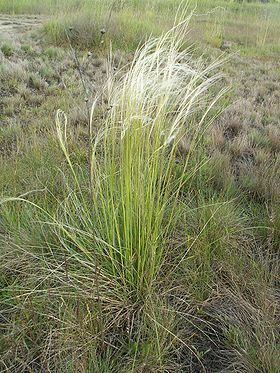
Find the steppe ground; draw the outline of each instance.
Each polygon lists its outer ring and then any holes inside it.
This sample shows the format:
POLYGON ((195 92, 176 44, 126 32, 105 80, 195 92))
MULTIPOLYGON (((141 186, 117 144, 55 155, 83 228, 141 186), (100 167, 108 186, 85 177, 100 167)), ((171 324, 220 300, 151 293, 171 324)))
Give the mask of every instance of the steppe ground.
MULTIPOLYGON (((109 157, 120 157, 122 138, 116 137, 116 148, 107 140, 111 152, 97 146, 101 155, 95 165, 101 174, 93 173, 106 191, 98 201, 88 189, 92 187, 90 154, 94 135, 100 131, 112 108, 105 88, 112 71, 118 81, 129 71, 137 45, 144 43, 151 34, 157 37, 172 27, 180 1, 175 0, 127 1, 64 1, 0 0, 0 317, 0 372, 221 372, 276 373, 280 371, 279 334, 280 156, 280 3, 236 2, 202 0, 196 5, 191 0, 186 16, 194 11, 182 49, 190 47, 194 62, 202 56, 203 67, 223 59, 216 69, 224 75, 204 94, 209 105, 222 89, 228 87, 206 116, 206 123, 193 146, 193 130, 203 115, 201 110, 190 116, 191 129, 182 135, 174 151, 174 165, 169 169, 173 187, 179 179, 180 188, 170 195, 159 226, 152 224, 163 211, 155 203, 156 214, 150 213, 146 200, 165 187, 166 180, 160 185, 158 179, 143 184, 143 194, 124 176, 117 183, 106 167, 107 158, 117 174, 119 163, 109 157), (144 267, 154 260, 149 251, 154 239, 161 254, 153 263, 159 270, 143 270, 141 261, 133 251, 135 244, 145 258, 144 267), (60 108, 68 117, 67 132, 60 138, 57 112, 60 108), (89 112, 96 95, 98 100, 89 132, 89 112), (158 235, 167 225, 168 231, 158 244, 158 235), (104 215, 91 215, 91 204, 104 215), (88 255, 96 246, 103 256, 88 255), (115 267, 115 250, 121 258, 115 267), (122 253, 128 246, 131 256, 122 253), (132 197, 122 202, 130 192, 132 197), (62 139, 65 134, 67 149, 62 139)), ((141 173, 134 150, 142 148, 131 140, 126 149, 132 171, 141 173)), ((156 174, 154 159, 147 158, 148 169, 156 174)), ((128 112, 122 112, 121 119, 126 118, 128 112)))

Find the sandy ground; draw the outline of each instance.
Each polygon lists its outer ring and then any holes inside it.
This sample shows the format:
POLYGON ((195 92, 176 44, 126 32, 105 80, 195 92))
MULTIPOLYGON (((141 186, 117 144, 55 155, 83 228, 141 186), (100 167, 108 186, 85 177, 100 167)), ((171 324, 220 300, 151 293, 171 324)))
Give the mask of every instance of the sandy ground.
POLYGON ((37 27, 41 26, 44 19, 43 17, 35 16, 24 15, 20 16, 16 16, 0 14, 0 39, 10 40, 15 42, 19 41, 24 34, 29 31, 37 27))

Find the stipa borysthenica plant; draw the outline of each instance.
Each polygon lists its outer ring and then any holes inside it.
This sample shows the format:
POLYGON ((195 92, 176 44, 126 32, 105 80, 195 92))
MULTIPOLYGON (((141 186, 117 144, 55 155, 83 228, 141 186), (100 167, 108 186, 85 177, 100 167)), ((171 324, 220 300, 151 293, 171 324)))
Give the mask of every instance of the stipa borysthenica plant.
MULTIPOLYGON (((94 139, 90 156, 90 199, 86 206, 79 195, 71 194, 69 202, 74 204, 70 210, 68 203, 64 211, 67 217, 67 231, 76 230, 74 243, 75 249, 97 263, 99 267, 109 275, 118 280, 121 287, 138 299, 151 289, 164 261, 166 246, 172 234, 172 227, 177 217, 176 201, 183 183, 183 179, 174 177, 174 167, 176 159, 176 150, 183 134, 190 133, 192 146, 195 147, 203 131, 205 119, 211 107, 205 108, 205 99, 210 86, 221 77, 211 73, 220 62, 205 66, 202 60, 193 60, 190 50, 183 48, 185 40, 187 23, 185 20, 159 39, 152 39, 136 52, 135 58, 128 72, 119 80, 114 80, 110 75, 108 84, 109 112, 102 124, 102 129, 94 139), (198 118, 196 114, 204 106, 205 112, 198 118)), ((57 130, 61 145, 78 186, 79 181, 70 158, 64 133, 67 129, 67 120, 63 113, 59 112, 57 118, 57 130)), ((186 172, 188 167, 188 156, 181 171, 186 172)), ((91 116, 95 113, 93 108, 91 116)))
MULTIPOLYGON (((191 152, 196 148, 207 125, 209 111, 221 93, 211 99, 210 88, 222 77, 214 72, 220 61, 205 65, 204 60, 194 58, 190 49, 185 48, 188 20, 180 23, 160 38, 150 40, 137 51, 130 67, 121 77, 114 77, 109 68, 107 93, 110 110, 100 118, 99 132, 94 133, 93 127, 95 103, 90 113, 88 168, 75 162, 67 139, 69 132, 66 115, 61 111, 57 112, 56 124, 57 136, 69 169, 63 173, 64 199, 57 202, 57 211, 50 211, 24 198, 7 199, 10 201, 25 201, 38 212, 34 213, 35 229, 39 229, 39 250, 33 242, 20 250, 39 263, 35 289, 28 292, 34 294, 46 283, 54 289, 53 295, 64 301, 66 313, 60 308, 56 319, 61 321, 62 328, 71 313, 72 298, 79 299, 79 310, 83 309, 86 334, 95 333, 94 340, 104 339, 105 328, 110 329, 131 304, 151 304, 153 291, 159 282, 160 273, 164 268, 174 227, 180 214, 179 201, 181 190, 193 170, 189 162, 191 152), (177 150, 182 136, 188 136, 190 145, 179 174, 176 168, 177 150), (97 302, 98 308, 89 307, 89 301, 97 302), (92 326, 93 320, 100 321, 100 327, 92 326)), ((144 325, 137 316, 126 316, 131 335, 133 322, 144 325)), ((159 353, 163 350, 157 322, 154 333, 158 336, 157 348, 159 353)), ((156 313, 151 311, 150 316, 156 313)))

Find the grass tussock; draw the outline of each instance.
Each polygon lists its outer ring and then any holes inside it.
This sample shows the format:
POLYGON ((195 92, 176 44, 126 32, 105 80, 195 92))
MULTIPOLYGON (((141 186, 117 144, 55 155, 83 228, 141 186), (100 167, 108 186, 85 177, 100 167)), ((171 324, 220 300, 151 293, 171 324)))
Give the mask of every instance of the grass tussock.
MULTIPOLYGON (((14 225, 14 210, 4 210, 4 221, 14 232, 15 243, 11 244, 17 255, 35 259, 29 263, 37 263, 40 269, 35 278, 23 270, 24 286, 39 281, 47 306, 52 308, 54 304, 48 304, 49 295, 43 290, 49 281, 54 281, 54 298, 64 299, 73 297, 74 304, 81 304, 81 313, 88 313, 88 321, 95 330, 90 331, 104 344, 110 343, 106 340, 107 329, 130 320, 130 336, 135 346, 134 366, 145 350, 141 343, 148 344, 147 354, 151 357, 155 352, 157 357, 154 363, 162 365, 166 348, 176 338, 167 326, 162 326, 158 319, 162 317, 161 307, 157 308, 152 300, 159 282, 159 277, 166 264, 167 254, 173 231, 179 216, 177 201, 185 181, 181 176, 174 177, 177 146, 183 134, 189 133, 192 148, 196 146, 205 125, 205 119, 212 105, 206 106, 209 87, 221 78, 213 73, 219 62, 205 66, 202 60, 194 60, 190 52, 182 48, 188 22, 183 21, 160 39, 152 39, 136 53, 132 66, 122 78, 115 81, 110 74, 108 81, 109 110, 98 134, 94 137, 92 132, 94 105, 90 115, 88 169, 81 169, 73 162, 67 140, 68 134, 67 116, 60 110, 56 118, 58 140, 68 166, 68 172, 64 176, 64 197, 55 210, 38 205, 34 199, 17 198, 5 199, 1 203, 26 203, 26 207, 20 212, 19 225, 14 225), (28 229, 28 221, 34 213, 36 224, 28 229), (150 327, 157 334, 155 339, 149 335, 150 327), (93 294, 88 299, 90 288, 93 294)), ((64 318, 71 319, 71 311, 68 307, 58 318, 59 322, 58 328, 62 328, 64 318)), ((11 258, 8 252, 3 265, 8 270, 11 258)), ((36 286, 31 290, 21 290, 23 299, 31 291, 37 293, 36 286)), ((182 167, 182 175, 188 171, 188 157, 182 167)), ((76 354, 81 347, 76 339, 78 346, 72 350, 76 354)), ((36 358, 42 360, 42 350, 36 358)), ((17 301, 12 297, 11 302, 17 301)))
MULTIPOLYGON (((174 169, 177 146, 184 131, 193 132, 192 146, 195 146, 203 127, 207 110, 198 122, 193 123, 193 115, 200 109, 208 89, 221 76, 217 75, 208 77, 217 64, 204 67, 202 61, 194 62, 187 51, 180 52, 185 33, 185 25, 171 31, 159 40, 152 40, 136 53, 135 59, 129 72, 115 85, 112 81, 112 87, 108 94, 110 111, 101 132, 97 137, 92 150, 90 163, 92 198, 92 210, 87 211, 95 218, 97 243, 98 261, 106 260, 102 267, 108 269, 110 275, 121 279, 121 285, 129 291, 136 292, 137 297, 152 287, 163 264, 165 247, 170 239, 170 233, 176 220, 176 201, 184 180, 174 178, 174 169)), ((66 156, 70 163, 70 158, 63 140, 63 130, 62 126, 66 126, 66 117, 61 124, 61 114, 57 119, 59 137, 66 156)), ((182 170, 187 172, 187 160, 182 170)), ((69 167, 74 170, 72 163, 69 167)))

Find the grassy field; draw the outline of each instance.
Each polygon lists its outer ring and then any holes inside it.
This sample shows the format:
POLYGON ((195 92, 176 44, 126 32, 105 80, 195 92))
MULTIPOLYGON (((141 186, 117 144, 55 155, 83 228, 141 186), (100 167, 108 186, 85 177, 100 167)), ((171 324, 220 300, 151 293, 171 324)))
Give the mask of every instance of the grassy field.
POLYGON ((266 2, 213 0, 189 1, 187 8, 178 0, 121 0, 117 1, 85 0, 0 0, 0 368, 1 372, 108 373, 147 372, 203 372, 278 373, 280 364, 279 316, 280 180, 280 33, 280 2, 266 2))
MULTIPOLYGON (((20 14, 20 13, 49 15, 50 19, 45 26, 45 30, 51 43, 68 44, 68 39, 64 29, 71 26, 74 30, 68 35, 80 47, 100 47, 100 29, 105 29, 106 33, 103 38, 104 46, 112 42, 113 48, 120 48, 132 51, 151 34, 158 35, 167 30, 172 26, 177 9, 184 4, 179 0, 110 0, 105 2, 101 0, 84 0, 80 1, 72 0, 16 0, 10 1, 0 0, 0 11, 4 13, 20 14)), ((275 54, 279 53, 279 40, 278 25, 280 14, 279 1, 272 1, 266 4, 243 1, 221 0, 188 0, 188 8, 194 11, 195 15, 192 20, 191 40, 197 40, 209 43, 215 47, 220 47, 224 41, 232 43, 233 49, 249 54, 275 54)))

